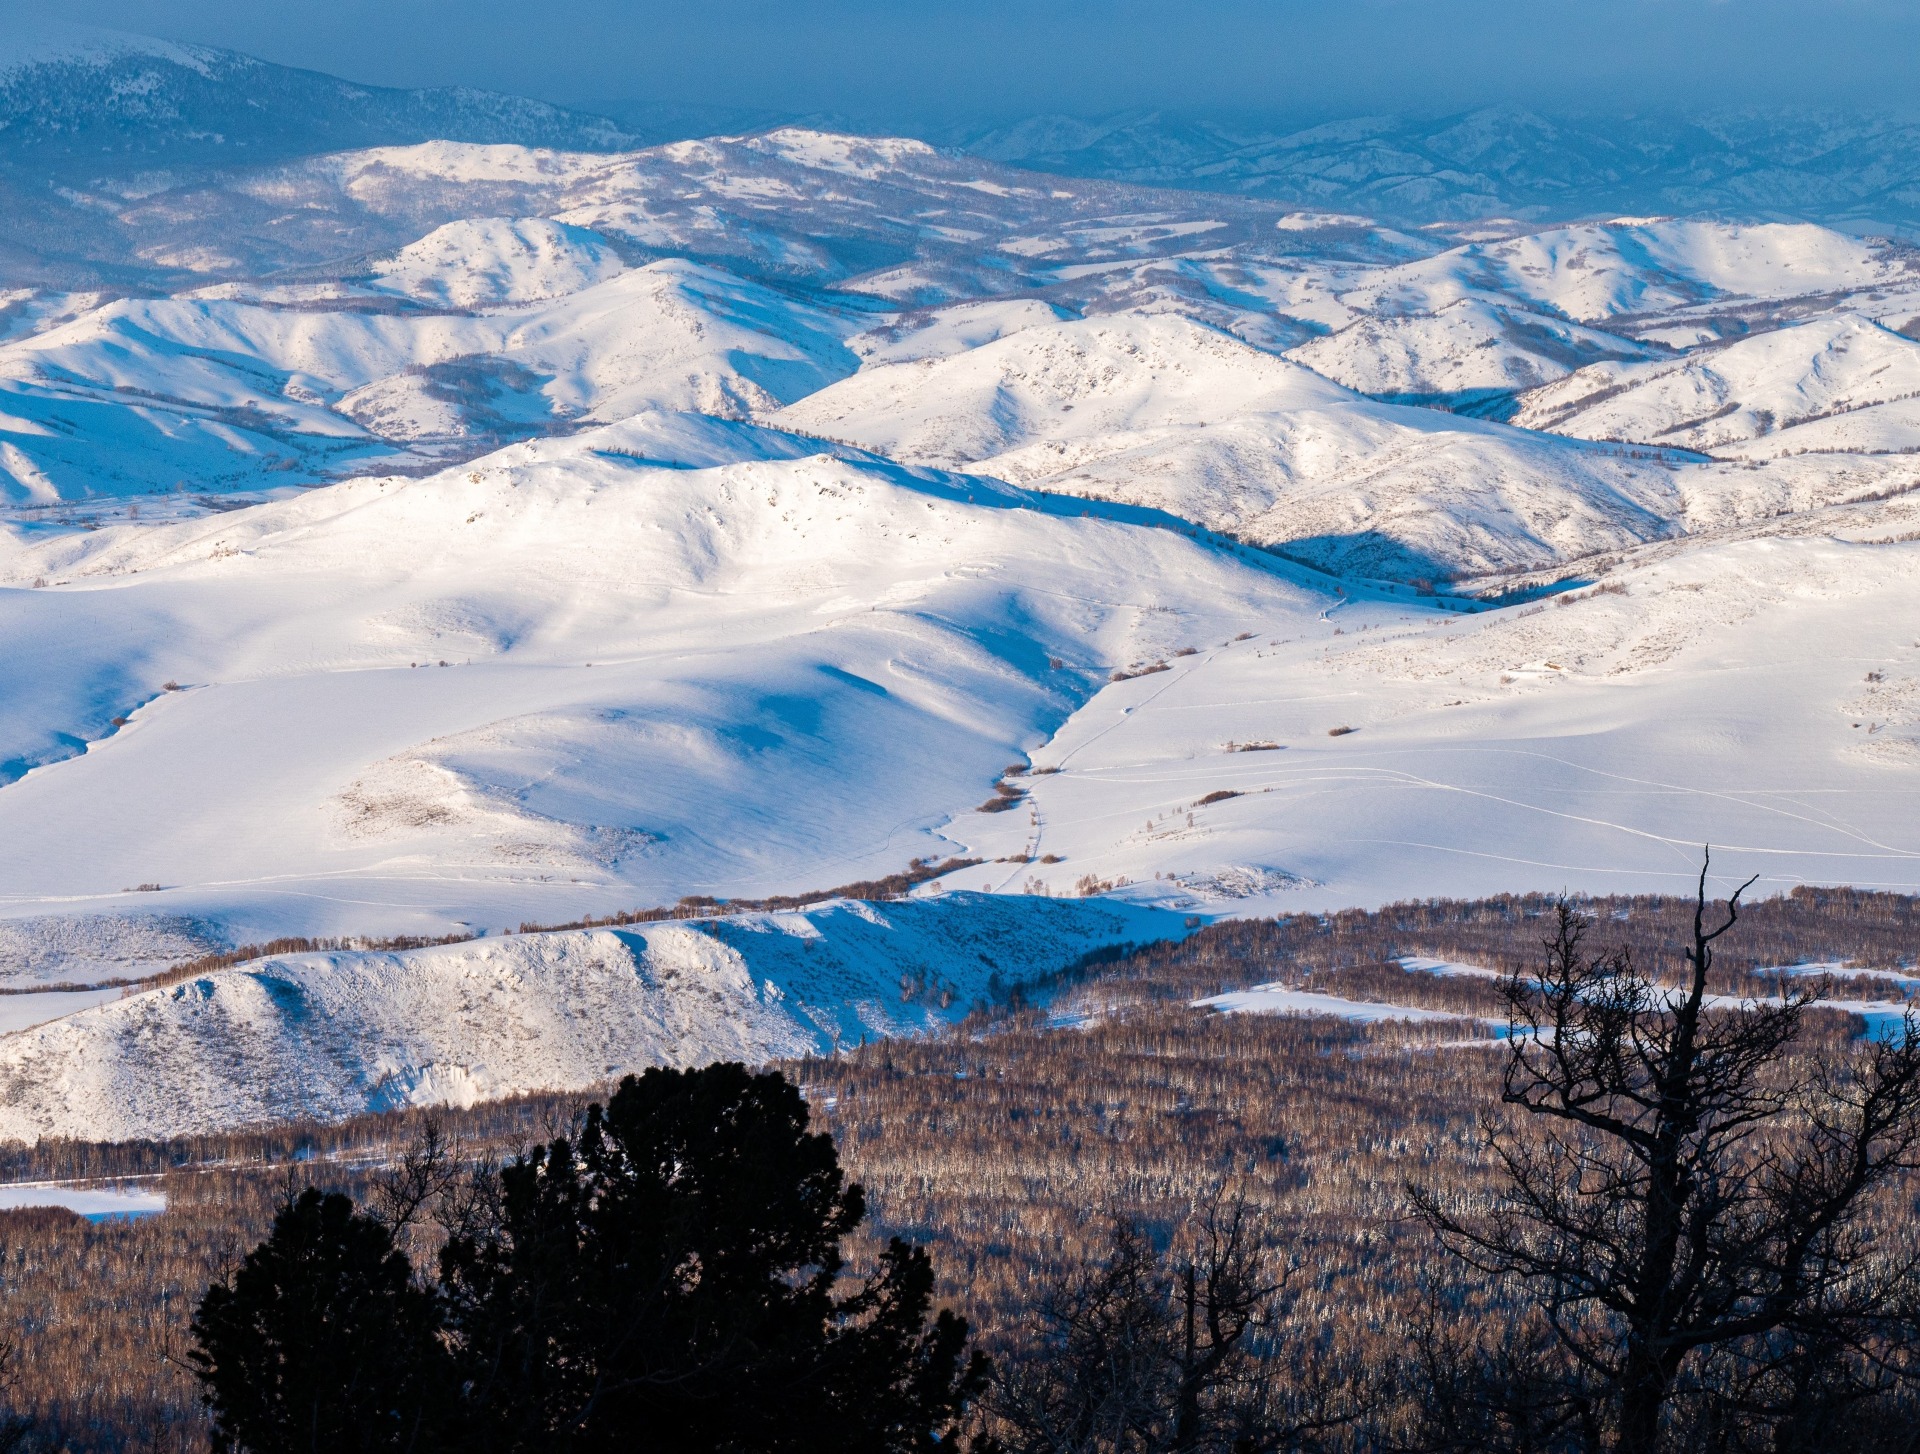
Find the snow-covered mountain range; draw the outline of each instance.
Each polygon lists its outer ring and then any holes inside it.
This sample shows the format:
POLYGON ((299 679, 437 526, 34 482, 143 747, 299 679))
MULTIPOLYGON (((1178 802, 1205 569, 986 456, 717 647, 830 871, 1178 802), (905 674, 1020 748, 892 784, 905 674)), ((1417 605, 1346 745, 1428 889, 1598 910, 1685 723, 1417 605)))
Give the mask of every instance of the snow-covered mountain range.
POLYGON ((360 85, 323 74, 271 64, 237 52, 44 19, 24 23, 16 17, 0 29, 0 158, 8 168, 49 172, 69 181, 178 168, 256 164, 330 150, 438 139, 611 150, 634 140, 615 123, 529 99, 465 88, 406 90, 360 85))
POLYGON ((37 244, 0 260, 0 1028, 0 1134, 141 1133, 585 1084, 645 1061, 781 1053, 924 1025, 1101 946, 1181 932, 1205 916, 1516 890, 1673 889, 1691 881, 1700 842, 1771 891, 1806 881, 1920 889, 1920 266, 1902 242, 1798 221, 1653 217, 1422 229, 1242 195, 1050 176, 907 140, 789 129, 612 152, 437 139, 234 166, 146 194, 116 181, 33 203, 37 244), (907 902, 634 931, 500 932, 700 898, 792 896, 956 859, 907 902), (119 998, 120 983, 195 955, 288 935, 448 935, 490 936, 430 951, 282 957, 119 998))

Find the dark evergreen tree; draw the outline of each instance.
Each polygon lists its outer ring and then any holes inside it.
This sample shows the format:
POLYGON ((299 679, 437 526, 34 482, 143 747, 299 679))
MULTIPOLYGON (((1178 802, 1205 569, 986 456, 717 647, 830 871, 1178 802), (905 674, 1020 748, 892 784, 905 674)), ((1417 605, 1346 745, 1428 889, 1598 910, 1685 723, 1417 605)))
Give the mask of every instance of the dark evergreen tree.
POLYGON ((358 1451, 426 1451, 435 1447, 450 1392, 451 1364, 441 1340, 441 1309, 436 1293, 419 1285, 386 1224, 357 1212, 346 1196, 309 1189, 279 1210, 269 1236, 228 1279, 208 1288, 191 1327, 196 1346, 188 1354, 215 1420, 215 1449, 253 1454, 354 1454, 358 1451))
POLYGON ((944 1311, 930 1318, 932 1274, 924 1254, 895 1240, 873 1277, 843 1297, 841 1242, 865 1217, 863 1194, 844 1180, 830 1136, 808 1133, 805 1101, 785 1078, 729 1064, 691 1071, 655 1070, 624 1081, 606 1108, 591 1107, 580 1130, 506 1168, 492 1224, 452 1237, 441 1268, 471 1392, 465 1436, 477 1448, 499 1451, 658 1451, 662 1454, 914 1454, 935 1449, 985 1375, 983 1359, 966 1355, 966 1323, 944 1311))

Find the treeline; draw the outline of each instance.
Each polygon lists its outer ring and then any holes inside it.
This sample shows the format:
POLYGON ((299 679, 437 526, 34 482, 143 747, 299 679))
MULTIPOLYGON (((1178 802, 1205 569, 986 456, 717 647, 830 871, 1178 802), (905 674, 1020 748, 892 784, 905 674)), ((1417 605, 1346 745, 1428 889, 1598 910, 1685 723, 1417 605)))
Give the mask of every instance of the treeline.
MULTIPOLYGON (((1646 1130, 1568 1142, 1553 1117, 1511 1098, 1516 1090, 1619 1110, 1644 1093, 1656 1068, 1630 1059, 1530 1070, 1476 1021, 1390 1024, 1195 1012, 1185 999, 1271 979, 1489 1017, 1549 1012, 1557 951, 1563 1017, 1605 1008, 1564 1042, 1671 1044, 1672 1016, 1652 1001, 1691 981, 1692 901, 1592 901, 1579 905, 1593 947, 1567 950, 1552 900, 1515 899, 1217 926, 1082 972, 1044 1011, 1010 1002, 948 1037, 882 1043, 785 1067, 872 1213, 844 1238, 850 1289, 882 1274, 891 1237, 925 1248, 934 1276, 929 1303, 965 1317, 996 1371, 970 1398, 962 1439, 994 1439, 1008 1452, 1210 1449, 1580 1451, 1620 1449, 1627 1347, 1676 1334, 1552 1292, 1568 1245, 1528 1240, 1522 1167, 1584 1154, 1628 1191, 1651 1184, 1622 1148, 1646 1130), (1527 1004, 1494 980, 1409 974, 1392 961, 1411 953, 1526 971, 1527 1004)), ((1748 1232, 1698 1249, 1747 1322, 1683 1349, 1660 1406, 1656 1447, 1728 1451, 1898 1448, 1912 1422, 1911 1154, 1900 1149, 1901 1073, 1850 1019, 1795 999, 1746 1042, 1724 1039, 1752 1018, 1708 1011, 1698 1023, 1722 1069, 1740 1062, 1759 1141, 1733 1142, 1699 1182, 1755 1189, 1755 1199, 1722 1209, 1748 1232), (1796 1271, 1781 1260, 1794 1206, 1814 1204, 1850 1145, 1876 1168, 1838 1217, 1801 1242, 1819 1255, 1796 1271), (1846 1119, 1874 1085, 1895 1115, 1862 1142, 1846 1119), (1796 1299, 1753 1279, 1790 1273, 1819 1296, 1796 1299)), ((417 1115, 124 1147, 51 1146, 8 1153, 6 1176, 158 1174, 172 1204, 164 1216, 116 1226, 0 1213, 0 1338, 13 1346, 11 1397, 51 1448, 203 1449, 208 1429, 190 1359, 192 1316, 306 1184, 344 1193, 367 1215, 423 1126, 417 1115)), ((1737 930, 1701 955, 1700 986, 1737 984, 1768 966, 1847 959, 1879 968, 1907 963, 1914 903, 1877 895, 1805 895, 1743 907, 1737 930)), ((467 1167, 500 1166, 582 1134, 581 1103, 554 1096, 441 1116, 467 1167)), ((441 1234, 398 1233, 422 1286, 436 1282, 441 1234)), ((1633 1191, 1607 1226, 1646 1226, 1647 1195, 1633 1191)), ((1701 1149, 1688 1135, 1669 1136, 1679 1157, 1701 1149)), ((1575 1226, 1580 1203, 1544 1209, 1575 1226)), ((1739 1117, 1707 1105, 1704 1126, 1739 1117)), ((1633 1238, 1611 1249, 1630 1266, 1633 1238)))
POLYGON ((828 889, 756 899, 742 898, 723 900, 704 895, 685 896, 672 907, 646 908, 552 924, 522 922, 516 931, 523 934, 607 927, 712 917, 720 913, 775 912, 814 906, 836 898, 882 901, 905 897, 913 888, 949 873, 984 862, 977 858, 951 858, 937 863, 930 859, 913 860, 908 869, 878 879, 854 881, 828 889))
POLYGON ((177 984, 225 968, 266 957, 323 952, 396 952, 468 942, 479 936, 462 931, 444 936, 412 936, 333 938, 286 937, 212 953, 176 964, 145 978, 127 982, 129 992, 177 984))
MULTIPOLYGON (((1207 927, 1180 941, 1152 946, 1129 959, 1130 983, 1189 998, 1310 970, 1328 971, 1378 964, 1410 955, 1452 960, 1507 973, 1532 967, 1560 899, 1544 895, 1505 895, 1476 901, 1424 900, 1390 905, 1380 910, 1228 921, 1207 927)), ((1888 893, 1804 887, 1742 907, 1739 937, 1713 966, 1716 992, 1777 992, 1781 968, 1835 964, 1836 990, 1882 996, 1889 990, 1885 978, 1853 977, 1848 969, 1911 969, 1920 953, 1920 899, 1888 893)), ((1687 943, 1695 907, 1694 897, 1644 896, 1574 897, 1571 901, 1605 928, 1605 937, 1651 973, 1676 974, 1687 943)))

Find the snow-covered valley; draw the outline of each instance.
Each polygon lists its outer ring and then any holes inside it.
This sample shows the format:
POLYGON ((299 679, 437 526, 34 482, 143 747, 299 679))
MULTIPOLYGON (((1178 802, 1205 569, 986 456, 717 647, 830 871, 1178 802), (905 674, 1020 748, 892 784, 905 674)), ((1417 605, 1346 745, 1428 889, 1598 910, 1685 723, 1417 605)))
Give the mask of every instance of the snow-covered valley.
POLYGON ((138 1134, 591 1084, 638 1064, 788 1054, 928 1026, 1101 946, 1179 934, 1200 918, 1526 890, 1669 891, 1686 885, 1705 841, 1739 878, 1920 890, 1920 265, 1902 243, 1797 223, 1646 219, 1410 230, 1248 198, 1043 176, 924 145, 791 129, 618 153, 427 141, 228 171, 190 207, 119 198, 114 226, 172 271, 161 283, 87 290, 0 277, 0 984, 21 1002, 0 1020, 0 1136, 138 1134), (963 859, 900 903, 502 938, 504 930, 677 902, 797 894, 963 859), (196 956, 274 937, 487 935, 438 949, 284 956, 117 998, 119 984, 196 956))

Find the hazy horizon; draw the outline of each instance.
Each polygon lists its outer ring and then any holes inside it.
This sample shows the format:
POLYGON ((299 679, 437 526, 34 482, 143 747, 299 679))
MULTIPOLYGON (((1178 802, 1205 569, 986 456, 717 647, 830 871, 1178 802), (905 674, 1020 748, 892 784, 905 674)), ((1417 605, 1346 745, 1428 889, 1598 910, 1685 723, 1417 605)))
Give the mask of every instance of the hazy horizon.
MULTIPOLYGON (((1469 0, 1443 6, 1399 0, 1203 0, 1176 13, 1130 0, 1118 4, 839 0, 797 6, 738 0, 693 12, 651 1, 582 0, 561 14, 500 0, 351 0, 298 12, 229 0, 69 0, 62 18, 235 50, 380 86, 470 85, 603 110, 832 116, 866 129, 983 126, 1048 112, 1093 117, 1138 110, 1266 124, 1383 113, 1437 115, 1501 104, 1554 112, 1797 106, 1899 111, 1920 46, 1920 3, 1850 0, 1818 6, 1773 0, 1600 0, 1586 4, 1469 0)), ((0 19, 43 20, 45 8, 0 0, 0 19)))

